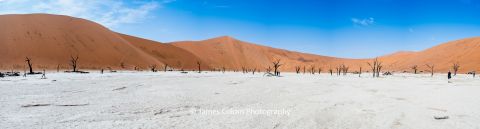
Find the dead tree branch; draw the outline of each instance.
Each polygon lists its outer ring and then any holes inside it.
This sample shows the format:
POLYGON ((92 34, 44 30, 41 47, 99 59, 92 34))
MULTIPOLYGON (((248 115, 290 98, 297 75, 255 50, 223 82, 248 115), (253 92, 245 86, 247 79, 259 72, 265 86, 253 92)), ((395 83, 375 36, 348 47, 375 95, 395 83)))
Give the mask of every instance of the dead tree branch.
POLYGON ((455 77, 460 67, 459 63, 457 62, 458 63, 454 63, 452 67, 454 71, 454 75, 455 77))
POLYGON ((280 61, 282 60, 278 59, 277 60, 272 62, 274 68, 275 76, 279 76, 280 72, 279 74, 279 67, 283 65, 284 64, 280 64, 280 61))
POLYGON ((414 70, 414 74, 417 74, 418 66, 416 65, 415 65, 410 68, 414 70))
POLYGON ((25 60, 29 68, 29 73, 27 74, 34 74, 32 66, 31 59, 29 57, 25 57, 26 59, 25 60))
POLYGON ((78 66, 78 62, 79 56, 77 55, 78 56, 73 57, 75 56, 69 56, 71 57, 70 62, 70 66, 72 67, 73 71, 71 72, 78 72, 77 68, 78 66))
POLYGON ((429 69, 429 70, 431 73, 432 78, 434 74, 434 66, 435 68, 434 64, 431 65, 427 64, 426 65, 429 69))

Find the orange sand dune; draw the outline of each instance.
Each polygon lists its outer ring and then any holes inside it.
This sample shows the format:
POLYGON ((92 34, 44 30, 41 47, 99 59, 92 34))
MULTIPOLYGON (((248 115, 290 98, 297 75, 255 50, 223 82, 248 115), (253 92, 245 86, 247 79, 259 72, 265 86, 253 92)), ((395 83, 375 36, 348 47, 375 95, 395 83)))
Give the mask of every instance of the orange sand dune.
POLYGON ((71 55, 75 56, 79 55, 79 67, 82 69, 96 69, 108 67, 120 67, 121 63, 132 65, 145 66, 151 64, 163 64, 154 58, 138 49, 120 36, 106 28, 96 23, 87 20, 65 16, 41 14, 29 14, 25 15, 0 15, 0 48, 0 69, 23 69, 25 64, 24 60, 26 56, 31 57, 34 67, 46 69, 56 69, 58 64, 64 69, 69 68, 68 64, 71 55))
POLYGON ((172 44, 189 51, 193 53, 202 59, 208 62, 211 67, 218 68, 225 67, 228 69, 233 69, 240 70, 244 67, 250 69, 259 69, 263 71, 268 67, 272 65, 272 61, 280 59, 283 65, 280 69, 290 71, 294 71, 297 66, 302 67, 302 72, 304 66, 308 69, 315 65, 317 71, 321 67, 324 71, 329 68, 333 68, 341 64, 354 64, 357 62, 361 62, 364 60, 345 59, 309 54, 273 48, 245 42, 226 36, 220 37, 202 41, 191 41, 173 42, 172 44))
MULTIPOLYGON (((188 50, 207 62, 213 67, 220 67, 224 66, 233 69, 241 69, 243 66, 250 69, 255 68, 259 68, 263 70, 270 65, 272 61, 280 58, 285 66, 280 67, 285 71, 294 71, 296 66, 300 66, 303 72, 303 67, 310 68, 313 66, 317 69, 322 68, 324 72, 330 69, 334 70, 340 65, 344 64, 349 67, 350 71, 359 71, 361 66, 363 71, 371 71, 367 63, 372 61, 372 59, 349 59, 330 57, 296 52, 268 47, 245 42, 226 36, 201 41, 191 41, 173 42, 172 44, 181 48, 188 50)), ((454 63, 458 62, 461 66, 459 71, 463 73, 480 70, 480 38, 469 38, 443 44, 420 52, 415 52, 403 51, 384 56, 380 56, 379 60, 383 62, 383 67, 384 71, 411 72, 414 65, 418 65, 418 71, 427 71, 426 64, 435 64, 435 72, 445 72, 449 71, 454 63)))
MULTIPOLYGON (((132 70, 134 66, 147 69, 149 65, 156 64, 160 69, 164 63, 174 68, 190 70, 197 68, 196 61, 201 62, 203 69, 220 69, 224 67, 229 70, 254 69, 263 71, 270 66, 272 61, 280 59, 283 65, 280 70, 287 71, 294 71, 296 67, 305 67, 307 71, 314 65, 317 72, 320 67, 324 73, 330 69, 335 70, 339 65, 344 64, 350 67, 350 71, 358 71, 361 66, 363 71, 370 71, 367 64, 371 59, 350 59, 330 57, 284 50, 245 42, 226 36, 200 41, 185 41, 169 43, 161 43, 114 32, 96 23, 87 20, 66 16, 43 14, 28 14, 24 15, 0 15, 0 62, 0 69, 24 69, 24 58, 28 55, 32 60, 36 69, 56 69, 59 64, 64 69, 68 68, 69 55, 80 55, 79 65, 81 69, 97 69, 109 67, 116 69, 132 70), (124 68, 119 67, 123 64, 124 68)), ((454 41, 436 46, 420 52, 400 52, 379 57, 383 63, 385 71, 413 71, 409 68, 414 65, 419 65, 419 71, 426 71, 425 64, 435 64, 437 72, 447 72, 453 63, 458 62, 462 73, 469 71, 480 71, 480 37, 454 41)))
POLYGON ((435 70, 443 72, 448 72, 452 68, 453 63, 457 63, 461 66, 459 70, 463 73, 471 71, 480 71, 480 37, 476 37, 474 38, 470 38, 453 41, 446 43, 418 52, 399 53, 392 55, 388 55, 380 58, 387 63, 392 65, 391 69, 402 70, 406 70, 411 71, 411 66, 418 65, 420 70, 424 71, 427 69, 426 64, 431 64, 435 65, 435 70))
MULTIPOLYGON (((170 44, 166 44, 153 41, 136 37, 131 36, 123 34, 118 34, 130 43, 141 50, 157 59, 157 60, 174 68, 182 69, 187 70, 194 70, 198 69, 197 62, 198 61, 202 63, 206 61, 203 61, 195 55, 183 49, 170 44)), ((201 65, 202 69, 209 69, 209 66, 205 65, 201 65)), ((163 70, 163 66, 158 66, 162 68, 163 70)))

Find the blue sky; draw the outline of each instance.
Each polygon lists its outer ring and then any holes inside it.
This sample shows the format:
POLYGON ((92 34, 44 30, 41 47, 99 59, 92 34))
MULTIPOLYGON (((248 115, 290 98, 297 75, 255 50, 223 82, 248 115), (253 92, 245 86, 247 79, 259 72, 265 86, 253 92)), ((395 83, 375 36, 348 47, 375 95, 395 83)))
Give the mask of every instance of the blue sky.
POLYGON ((378 56, 400 51, 419 51, 448 41, 470 37, 480 36, 480 0, 329 0, 191 0, 135 0, 131 1, 111 0, 96 1, 92 0, 47 0, 39 2, 35 0, 0 0, 0 14, 17 13, 49 13, 62 14, 89 19, 100 23, 115 31, 158 41, 165 42, 184 40, 200 40, 227 35, 249 42, 285 49, 330 56, 353 58, 365 58, 378 56))

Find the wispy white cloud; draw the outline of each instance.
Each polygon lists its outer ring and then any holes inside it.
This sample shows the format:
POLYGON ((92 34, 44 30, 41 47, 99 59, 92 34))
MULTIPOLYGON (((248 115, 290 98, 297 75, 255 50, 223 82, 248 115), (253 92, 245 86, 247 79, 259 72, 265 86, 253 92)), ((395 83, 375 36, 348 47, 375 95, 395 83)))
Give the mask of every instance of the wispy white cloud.
POLYGON ((141 22, 147 18, 151 16, 152 11, 156 10, 158 8, 167 3, 173 2, 176 0, 166 0, 158 2, 154 1, 145 1, 137 0, 133 2, 128 3, 127 1, 117 0, 41 0, 0 0, 0 14, 14 14, 37 13, 44 13, 66 15, 88 19, 99 23, 108 27, 114 27, 120 25, 120 24, 141 22))
POLYGON ((368 18, 361 19, 357 18, 352 18, 351 20, 354 25, 363 26, 369 26, 375 24, 375 22, 374 18, 370 17, 368 18))

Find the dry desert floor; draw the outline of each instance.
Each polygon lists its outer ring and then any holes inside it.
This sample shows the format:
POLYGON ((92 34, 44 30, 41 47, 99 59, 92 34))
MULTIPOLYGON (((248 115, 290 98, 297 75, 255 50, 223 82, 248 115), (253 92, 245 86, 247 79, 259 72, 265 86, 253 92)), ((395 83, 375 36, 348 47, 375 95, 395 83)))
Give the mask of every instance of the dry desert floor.
POLYGON ((47 79, 40 79, 40 75, 24 77, 12 77, 0 78, 0 129, 19 128, 88 128, 163 129, 181 128, 246 129, 256 128, 263 129, 317 128, 340 129, 391 129, 395 128, 412 129, 450 129, 454 128, 469 129, 480 128, 480 78, 473 78, 468 75, 457 75, 449 84, 444 74, 439 74, 432 77, 426 74, 400 74, 372 79, 370 74, 339 76, 331 76, 325 73, 319 75, 283 73, 283 77, 267 77, 260 74, 225 73, 213 72, 200 73, 191 72, 184 74, 177 72, 125 72, 100 74, 97 70, 89 74, 47 73, 47 79))

